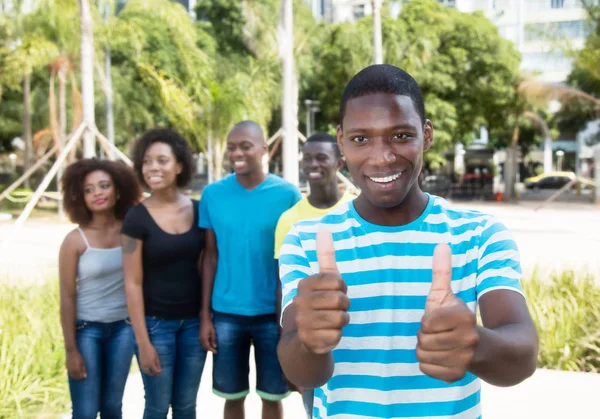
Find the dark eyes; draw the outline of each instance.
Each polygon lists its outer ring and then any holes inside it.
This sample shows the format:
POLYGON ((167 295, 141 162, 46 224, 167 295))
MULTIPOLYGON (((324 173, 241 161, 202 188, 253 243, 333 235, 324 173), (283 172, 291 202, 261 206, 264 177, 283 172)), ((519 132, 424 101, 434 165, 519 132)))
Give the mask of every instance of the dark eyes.
POLYGON ((351 138, 351 141, 358 143, 363 143, 367 141, 367 138, 363 136, 358 136, 351 138))
MULTIPOLYGON (((391 139, 399 141, 405 141, 413 137, 413 135, 408 133, 397 133, 399 134, 394 134, 391 138, 391 139)), ((351 141, 360 144, 361 144, 366 142, 370 140, 367 137, 363 136, 356 136, 351 138, 351 141)))

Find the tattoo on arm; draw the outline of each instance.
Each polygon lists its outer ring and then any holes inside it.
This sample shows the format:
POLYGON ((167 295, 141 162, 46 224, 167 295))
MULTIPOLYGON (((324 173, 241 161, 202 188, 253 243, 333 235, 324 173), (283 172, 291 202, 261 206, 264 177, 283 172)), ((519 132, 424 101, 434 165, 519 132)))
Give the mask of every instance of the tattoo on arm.
POLYGON ((124 253, 129 254, 133 253, 137 248, 138 243, 138 240, 128 236, 123 236, 123 249, 124 253))

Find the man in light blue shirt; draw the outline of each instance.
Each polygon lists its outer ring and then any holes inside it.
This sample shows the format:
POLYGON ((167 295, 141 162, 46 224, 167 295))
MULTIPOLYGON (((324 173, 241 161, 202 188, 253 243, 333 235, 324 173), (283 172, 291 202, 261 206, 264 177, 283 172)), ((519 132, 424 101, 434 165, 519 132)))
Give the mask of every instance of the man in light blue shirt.
POLYGON ((277 262, 273 259, 275 230, 279 217, 302 198, 298 188, 281 178, 263 171, 262 160, 267 148, 262 129, 254 121, 242 121, 232 128, 227 139, 227 156, 235 173, 204 188, 200 203, 199 227, 206 229, 206 242, 202 274, 202 288, 201 339, 206 349, 214 352, 213 392, 226 399, 224 418, 244 418, 244 400, 249 391, 248 373, 250 345, 254 345, 257 374, 257 392, 263 401, 263 418, 282 419, 281 400, 289 394, 276 354, 279 331, 280 284, 277 272, 277 262))
POLYGON ((380 418, 481 419, 480 379, 499 386, 512 386, 529 377, 536 368, 538 338, 520 286, 521 269, 518 249, 506 227, 488 214, 455 209, 442 198, 423 193, 417 181, 423 165, 423 154, 433 142, 433 124, 426 118, 422 94, 416 81, 404 71, 389 65, 373 65, 362 70, 346 86, 341 102, 337 139, 350 172, 361 192, 358 198, 339 207, 317 220, 297 222, 284 240, 279 254, 283 301, 282 335, 277 353, 287 378, 295 385, 315 389, 313 418, 380 418), (478 327, 475 313, 479 306, 483 325, 478 327))

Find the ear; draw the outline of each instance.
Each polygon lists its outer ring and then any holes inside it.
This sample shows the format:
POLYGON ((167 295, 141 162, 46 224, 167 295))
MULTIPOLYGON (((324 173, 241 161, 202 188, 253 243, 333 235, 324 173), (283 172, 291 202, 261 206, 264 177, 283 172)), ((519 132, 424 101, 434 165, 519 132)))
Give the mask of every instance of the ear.
POLYGON ((337 141, 338 146, 342 155, 344 155, 343 142, 343 131, 341 125, 338 125, 336 129, 336 133, 337 141))
POLYGON ((177 163, 177 168, 176 173, 179 174, 182 172, 183 168, 182 164, 181 163, 177 163))
POLYGON ((263 144, 262 148, 263 150, 263 154, 267 154, 268 152, 269 151, 267 142, 265 141, 263 144))
POLYGON ((428 119, 427 119, 423 127, 424 140, 423 149, 425 151, 429 150, 433 143, 434 131, 432 122, 428 119))
POLYGON ((340 157, 337 162, 336 166, 337 170, 341 170, 343 167, 345 163, 342 157, 340 157))

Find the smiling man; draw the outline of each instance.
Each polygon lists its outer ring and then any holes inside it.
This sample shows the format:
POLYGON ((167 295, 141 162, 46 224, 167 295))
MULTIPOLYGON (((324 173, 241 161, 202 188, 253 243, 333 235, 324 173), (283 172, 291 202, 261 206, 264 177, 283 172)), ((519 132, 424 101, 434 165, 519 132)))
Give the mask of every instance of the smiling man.
MULTIPOLYGON (((301 164, 301 168, 310 185, 310 194, 286 212, 282 214, 278 222, 275 234, 275 259, 279 259, 279 251, 284 238, 295 222, 321 217, 344 203, 357 197, 348 191, 344 192, 338 187, 337 172, 343 165, 343 160, 335 137, 326 133, 316 133, 308 138, 303 147, 303 152, 301 164)), ((308 414, 312 417, 314 393, 312 389, 303 389, 302 395, 305 408, 308 414)))
POLYGON ((261 161, 268 149, 261 127, 253 121, 243 121, 233 127, 227 138, 227 155, 234 173, 204 189, 200 203, 199 227, 206 229, 206 239, 202 272, 201 340, 205 348, 213 353, 213 392, 225 399, 224 419, 244 419, 244 400, 249 391, 249 347, 254 346, 257 377, 256 389, 263 402, 263 419, 282 419, 281 400, 290 394, 275 353, 280 332, 278 324, 280 284, 277 271, 277 265, 273 258, 275 228, 280 215, 301 199, 300 191, 294 185, 275 175, 264 173, 261 161))
POLYGON ((359 197, 317 220, 296 222, 280 248, 280 274, 283 286, 282 336, 277 352, 286 377, 297 386, 315 388, 314 418, 480 418, 480 378, 498 386, 511 386, 529 377, 535 371, 538 340, 520 285, 521 272, 518 249, 506 228, 493 217, 479 212, 453 209, 444 199, 421 192, 417 180, 423 164, 423 154, 433 143, 433 123, 426 118, 421 89, 409 74, 391 65, 373 65, 361 71, 347 84, 342 97, 337 140, 354 181, 362 189, 359 197), (483 325, 477 325, 475 313, 479 306, 483 325))

